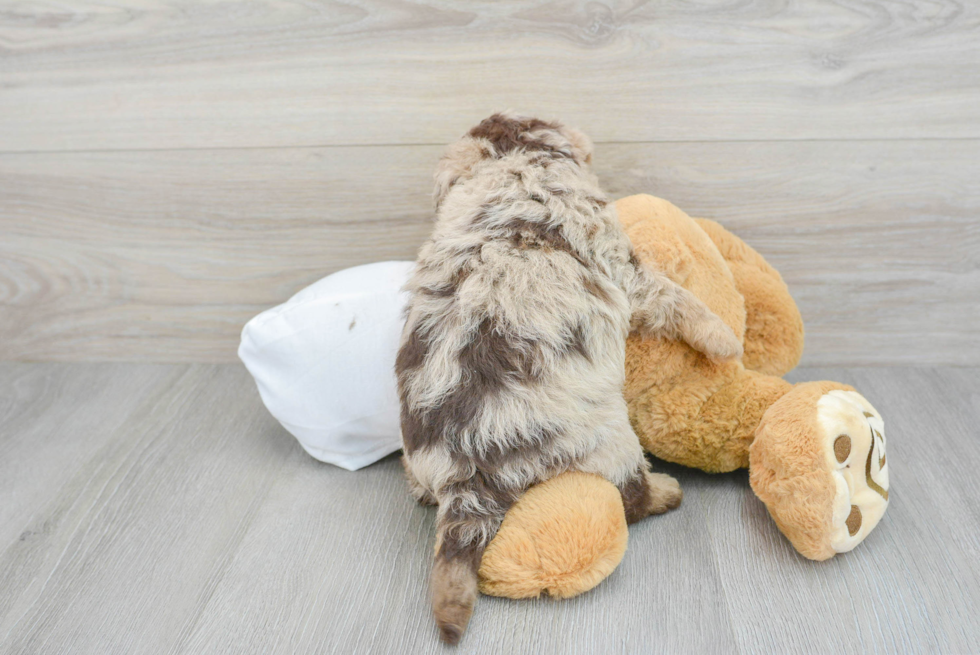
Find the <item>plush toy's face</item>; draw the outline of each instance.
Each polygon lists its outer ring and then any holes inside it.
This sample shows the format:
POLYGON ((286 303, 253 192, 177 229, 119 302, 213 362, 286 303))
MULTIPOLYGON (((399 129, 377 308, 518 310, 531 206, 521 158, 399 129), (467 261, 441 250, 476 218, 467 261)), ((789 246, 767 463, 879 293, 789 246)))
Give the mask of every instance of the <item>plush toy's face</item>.
POLYGON ((836 486, 834 502, 830 545, 837 553, 849 551, 864 539, 877 524, 887 508, 889 481, 883 420, 877 412, 864 397, 854 391, 834 390, 822 396, 817 404, 817 420, 823 430, 825 445, 825 455, 836 486))

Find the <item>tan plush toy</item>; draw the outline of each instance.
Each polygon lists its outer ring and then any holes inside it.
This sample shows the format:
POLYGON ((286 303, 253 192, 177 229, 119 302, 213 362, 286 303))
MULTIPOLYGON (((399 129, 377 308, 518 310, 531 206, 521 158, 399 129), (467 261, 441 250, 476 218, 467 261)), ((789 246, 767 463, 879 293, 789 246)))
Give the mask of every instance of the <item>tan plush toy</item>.
MULTIPOLYGON (((798 363, 803 347, 803 321, 781 277, 758 253, 713 221, 691 218, 669 202, 643 194, 617 201, 618 212, 641 262, 666 272, 673 279, 698 295, 743 338, 745 354, 741 361, 713 362, 681 342, 630 337, 627 347, 625 393, 635 431, 644 447, 658 458, 715 473, 749 467, 751 485, 783 533, 803 556, 820 561, 854 548, 874 528, 887 508, 889 487, 883 421, 873 406, 850 386, 833 382, 810 382, 793 385, 779 378, 798 363)), ((569 472, 531 489, 510 511, 484 556, 480 572, 483 593, 516 598, 539 596, 571 597, 594 587, 618 565, 626 549, 627 529, 621 497, 614 486, 596 475, 569 472)))

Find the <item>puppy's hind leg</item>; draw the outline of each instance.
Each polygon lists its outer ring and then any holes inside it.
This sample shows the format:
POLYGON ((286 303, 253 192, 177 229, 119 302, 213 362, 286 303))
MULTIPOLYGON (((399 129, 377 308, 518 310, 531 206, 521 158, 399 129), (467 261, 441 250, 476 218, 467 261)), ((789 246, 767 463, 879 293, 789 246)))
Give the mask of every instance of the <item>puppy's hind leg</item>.
POLYGON ((637 469, 636 474, 620 485, 619 489, 622 496, 627 522, 633 523, 653 514, 660 514, 680 506, 683 494, 678 482, 672 477, 665 474, 648 472, 645 464, 637 469))
POLYGON ((437 505, 437 501, 430 491, 418 480, 411 468, 410 462, 405 455, 401 459, 410 491, 412 495, 420 504, 428 506, 433 506, 437 505))
POLYGON ((629 422, 626 404, 621 395, 609 402, 608 415, 598 417, 606 428, 605 439, 593 453, 577 463, 576 468, 580 471, 599 474, 614 484, 621 491, 627 522, 632 523, 652 514, 659 514, 679 506, 683 495, 678 482, 668 475, 651 472, 636 435, 629 422))

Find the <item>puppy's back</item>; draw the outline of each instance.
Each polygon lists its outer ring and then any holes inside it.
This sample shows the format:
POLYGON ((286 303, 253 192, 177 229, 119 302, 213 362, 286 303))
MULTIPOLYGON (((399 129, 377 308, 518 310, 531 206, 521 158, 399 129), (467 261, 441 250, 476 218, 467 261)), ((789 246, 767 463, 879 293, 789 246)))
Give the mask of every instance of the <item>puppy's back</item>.
POLYGON ((483 551, 509 507, 528 486, 568 464, 577 445, 567 438, 565 426, 590 421, 589 409, 602 401, 598 391, 593 403, 579 403, 592 385, 615 394, 623 371, 616 372, 616 352, 623 350, 630 309, 624 292, 604 278, 602 253, 588 246, 609 226, 601 193, 583 167, 590 151, 586 137, 569 138, 559 125, 531 119, 494 116, 449 150, 437 173, 437 225, 429 242, 420 251, 418 267, 409 285, 412 297, 397 366, 407 467, 420 488, 433 495, 439 503, 438 546, 431 582, 435 615, 444 640, 455 643, 464 630, 476 598, 476 574, 483 551), (586 372, 597 367, 607 369, 606 375, 590 376, 586 372))

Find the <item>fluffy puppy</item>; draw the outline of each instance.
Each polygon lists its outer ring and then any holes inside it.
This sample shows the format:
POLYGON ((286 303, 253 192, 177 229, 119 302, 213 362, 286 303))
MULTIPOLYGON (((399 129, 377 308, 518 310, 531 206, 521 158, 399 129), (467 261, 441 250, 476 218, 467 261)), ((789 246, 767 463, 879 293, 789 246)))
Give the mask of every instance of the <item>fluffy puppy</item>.
POLYGON ((444 641, 456 644, 466 627, 477 596, 477 573, 483 552, 512 503, 532 485, 570 469, 599 474, 620 488, 629 522, 676 507, 682 498, 678 483, 669 476, 651 473, 629 421, 623 395, 626 338, 631 326, 653 335, 681 339, 713 358, 740 356, 742 346, 731 330, 698 299, 660 273, 640 267, 615 213, 590 169, 591 144, 586 135, 557 123, 505 113, 484 120, 447 151, 436 171, 436 224, 431 238, 420 250, 416 269, 407 286, 411 296, 397 362, 405 468, 413 494, 422 502, 438 504, 436 551, 430 586, 435 617, 444 641))

